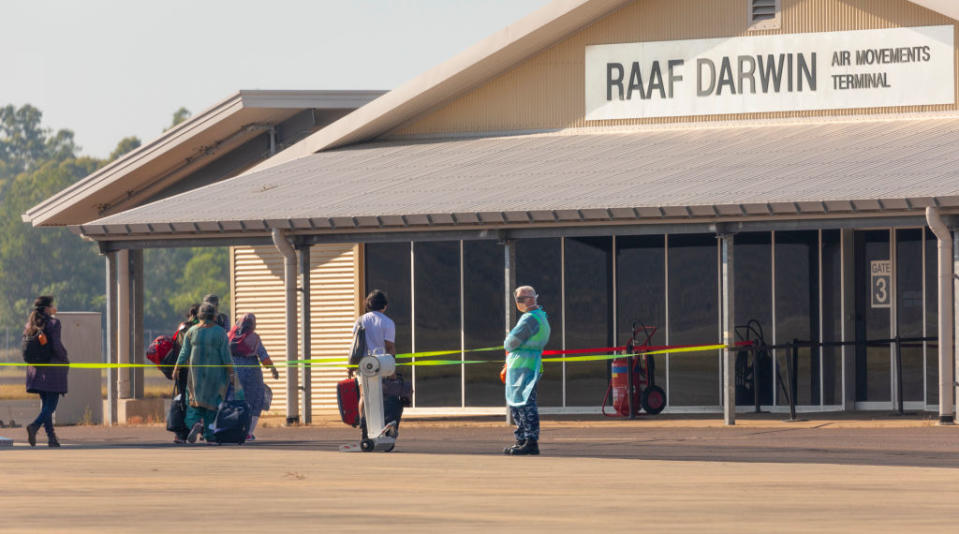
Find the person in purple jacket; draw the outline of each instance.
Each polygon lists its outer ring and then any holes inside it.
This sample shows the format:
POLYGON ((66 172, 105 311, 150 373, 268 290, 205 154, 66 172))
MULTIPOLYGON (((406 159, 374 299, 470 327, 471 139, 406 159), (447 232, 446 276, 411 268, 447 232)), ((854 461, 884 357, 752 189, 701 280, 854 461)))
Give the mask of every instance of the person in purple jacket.
MULTIPOLYGON (((37 418, 26 427, 29 445, 36 446, 36 434, 42 425, 47 433, 49 447, 61 447, 54 430, 53 416, 58 404, 60 396, 67 393, 67 376, 69 368, 65 366, 28 366, 26 380, 26 392, 39 394, 41 401, 41 411, 37 418)), ((40 296, 35 301, 24 331, 24 336, 33 337, 42 332, 46 338, 46 342, 52 349, 51 364, 69 364, 66 350, 61 342, 61 322, 54 317, 57 311, 53 296, 40 296)))

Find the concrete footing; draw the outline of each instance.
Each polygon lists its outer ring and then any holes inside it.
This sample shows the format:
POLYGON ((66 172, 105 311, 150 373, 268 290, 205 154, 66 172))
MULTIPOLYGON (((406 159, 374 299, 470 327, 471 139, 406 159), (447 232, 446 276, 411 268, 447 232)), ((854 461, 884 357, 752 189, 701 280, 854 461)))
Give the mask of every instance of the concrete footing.
MULTIPOLYGON (((169 399, 157 398, 149 399, 117 399, 117 420, 118 424, 133 424, 151 422, 158 422, 165 421, 167 411, 169 404, 169 399)), ((105 405, 104 410, 108 409, 105 405)))

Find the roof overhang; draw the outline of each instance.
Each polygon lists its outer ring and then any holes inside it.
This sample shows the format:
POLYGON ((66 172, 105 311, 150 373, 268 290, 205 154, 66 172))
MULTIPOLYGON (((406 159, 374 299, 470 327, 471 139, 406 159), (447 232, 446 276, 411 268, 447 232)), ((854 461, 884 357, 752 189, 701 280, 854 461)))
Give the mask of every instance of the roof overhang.
POLYGON ((35 226, 59 226, 84 223, 137 205, 157 192, 214 161, 219 157, 305 109, 352 110, 382 95, 384 91, 319 91, 243 90, 164 133, 159 137, 114 161, 27 211, 21 218, 35 226))
POLYGON ((938 206, 950 213, 959 209, 959 153, 949 147, 959 146, 959 116, 932 116, 923 118, 877 117, 867 120, 809 120, 779 123, 707 124, 683 127, 569 132, 489 138, 376 143, 323 152, 270 169, 238 177, 79 226, 75 230, 91 240, 261 237, 276 228, 300 235, 349 235, 461 230, 490 231, 557 227, 759 223, 921 216, 926 206, 938 206))

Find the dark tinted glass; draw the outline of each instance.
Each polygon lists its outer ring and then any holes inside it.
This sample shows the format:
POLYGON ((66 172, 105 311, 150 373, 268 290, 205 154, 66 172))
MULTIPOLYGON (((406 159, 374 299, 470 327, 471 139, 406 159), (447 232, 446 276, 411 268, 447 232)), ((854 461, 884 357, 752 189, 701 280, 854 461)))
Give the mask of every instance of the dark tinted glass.
MULTIPOLYGON (((926 310, 925 321, 927 337, 938 337, 938 241, 935 235, 927 228, 925 235, 926 269, 924 274, 925 278, 926 310)), ((938 378, 938 344, 934 342, 925 342, 926 360, 926 403, 930 405, 937 405, 939 401, 938 378)))
MULTIPOLYGON (((547 314, 551 329, 551 336, 546 350, 559 350, 562 346, 562 327, 563 321, 561 271, 561 238, 516 239, 516 285, 532 285, 539 296, 538 302, 547 314)), ((543 375, 538 386, 537 395, 537 403, 541 406, 562 406, 563 384, 563 363, 545 363, 543 375)))
MULTIPOLYGON (((386 313, 396 324, 396 348, 398 353, 411 353, 411 316, 410 243, 365 244, 365 281, 367 294, 374 289, 381 289, 387 294, 389 303, 386 313)), ((409 376, 409 369, 400 371, 409 376)))
MULTIPOLYGON (((794 232, 779 232, 775 233, 776 283, 776 333, 777 343, 788 343, 796 339, 807 342, 819 340, 818 265, 818 231, 798 231, 794 232)), ((806 346, 798 349, 797 404, 820 404, 819 349, 806 346)), ((790 350, 777 350, 780 363, 785 364, 791 357, 790 350)), ((791 369, 781 368, 782 378, 789 383, 791 369)), ((780 396, 778 401, 783 404, 789 403, 787 398, 780 396)))
MULTIPOLYGON (((464 241, 464 311, 465 345, 467 349, 502 345, 505 331, 504 272, 504 246, 493 241, 464 241)), ((486 352, 466 352, 466 360, 480 360, 490 362, 465 366, 466 406, 501 406, 505 403, 504 388, 498 377, 504 361, 503 351, 486 352)))
MULTIPOLYGON (((717 239, 712 235, 671 235, 668 239, 668 286, 670 344, 714 344, 719 340, 717 239)), ((680 353, 669 355, 669 388, 667 392, 672 406, 715 406, 719 404, 719 351, 680 353)))
MULTIPOLYGON (((735 299, 734 310, 737 328, 737 341, 758 341, 761 337, 768 344, 772 345, 772 261, 771 232, 756 232, 736 234, 734 238, 734 283, 735 299)), ((738 405, 753 405, 755 401, 753 390, 754 384, 758 385, 760 403, 767 405, 772 403, 773 381, 771 371, 772 365, 769 353, 759 353, 759 372, 754 383, 752 372, 757 354, 743 349, 737 353, 736 399, 738 405)))
MULTIPOLYGON (((415 347, 417 352, 459 349, 461 345, 460 332, 460 264, 459 241, 449 242, 418 242, 414 244, 415 347)), ((460 406, 462 401, 461 394, 461 366, 457 365, 441 366, 417 366, 415 373, 415 388, 416 406, 460 406)), ((455 355, 449 359, 459 359, 455 355)))
MULTIPOLYGON (((624 345, 631 335, 634 324, 656 329, 650 341, 651 345, 664 345, 666 337, 665 318, 666 303, 665 286, 665 236, 628 236, 617 238, 617 345, 624 345)), ((654 383, 666 389, 666 374, 665 355, 649 356, 653 363, 654 375, 654 383)), ((638 339, 642 341, 646 338, 639 333, 638 339)))
POLYGON ((873 262, 890 260, 889 232, 884 230, 856 232, 855 237, 856 269, 856 353, 856 389, 857 401, 889 401, 891 397, 890 366, 890 351, 888 345, 876 346, 867 346, 866 341, 888 339, 890 335, 890 308, 875 307, 871 299, 872 293, 870 270, 873 262))
MULTIPOLYGON (((586 237, 582 238, 566 238, 566 340, 568 349, 604 348, 612 346, 612 237, 586 237)), ((568 363, 566 371, 567 381, 567 406, 595 406, 600 404, 608 383, 609 360, 568 363)))
MULTIPOLYGON (((842 291, 841 268, 841 232, 837 230, 822 230, 822 297, 823 301, 822 312, 822 321, 823 326, 822 339, 826 342, 842 341, 842 291)), ((842 348, 838 346, 822 348, 823 374, 823 403, 827 405, 842 405, 842 348)))
MULTIPOLYGON (((896 230, 897 252, 897 265, 894 272, 896 276, 898 335, 902 337, 922 337, 923 327, 923 231, 919 229, 896 230)), ((909 342, 901 344, 902 388, 904 401, 923 401, 923 349, 921 343, 909 342)))

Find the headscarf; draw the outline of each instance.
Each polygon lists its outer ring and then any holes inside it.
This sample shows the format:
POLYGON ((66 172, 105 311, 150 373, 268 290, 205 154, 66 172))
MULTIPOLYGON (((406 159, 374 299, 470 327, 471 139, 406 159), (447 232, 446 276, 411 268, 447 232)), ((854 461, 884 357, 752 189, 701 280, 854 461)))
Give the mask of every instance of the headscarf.
POLYGON ((261 340, 259 336, 255 332, 256 322, 255 315, 251 313, 247 313, 242 316, 240 321, 232 328, 229 334, 230 347, 231 353, 235 356, 255 356, 261 340))

